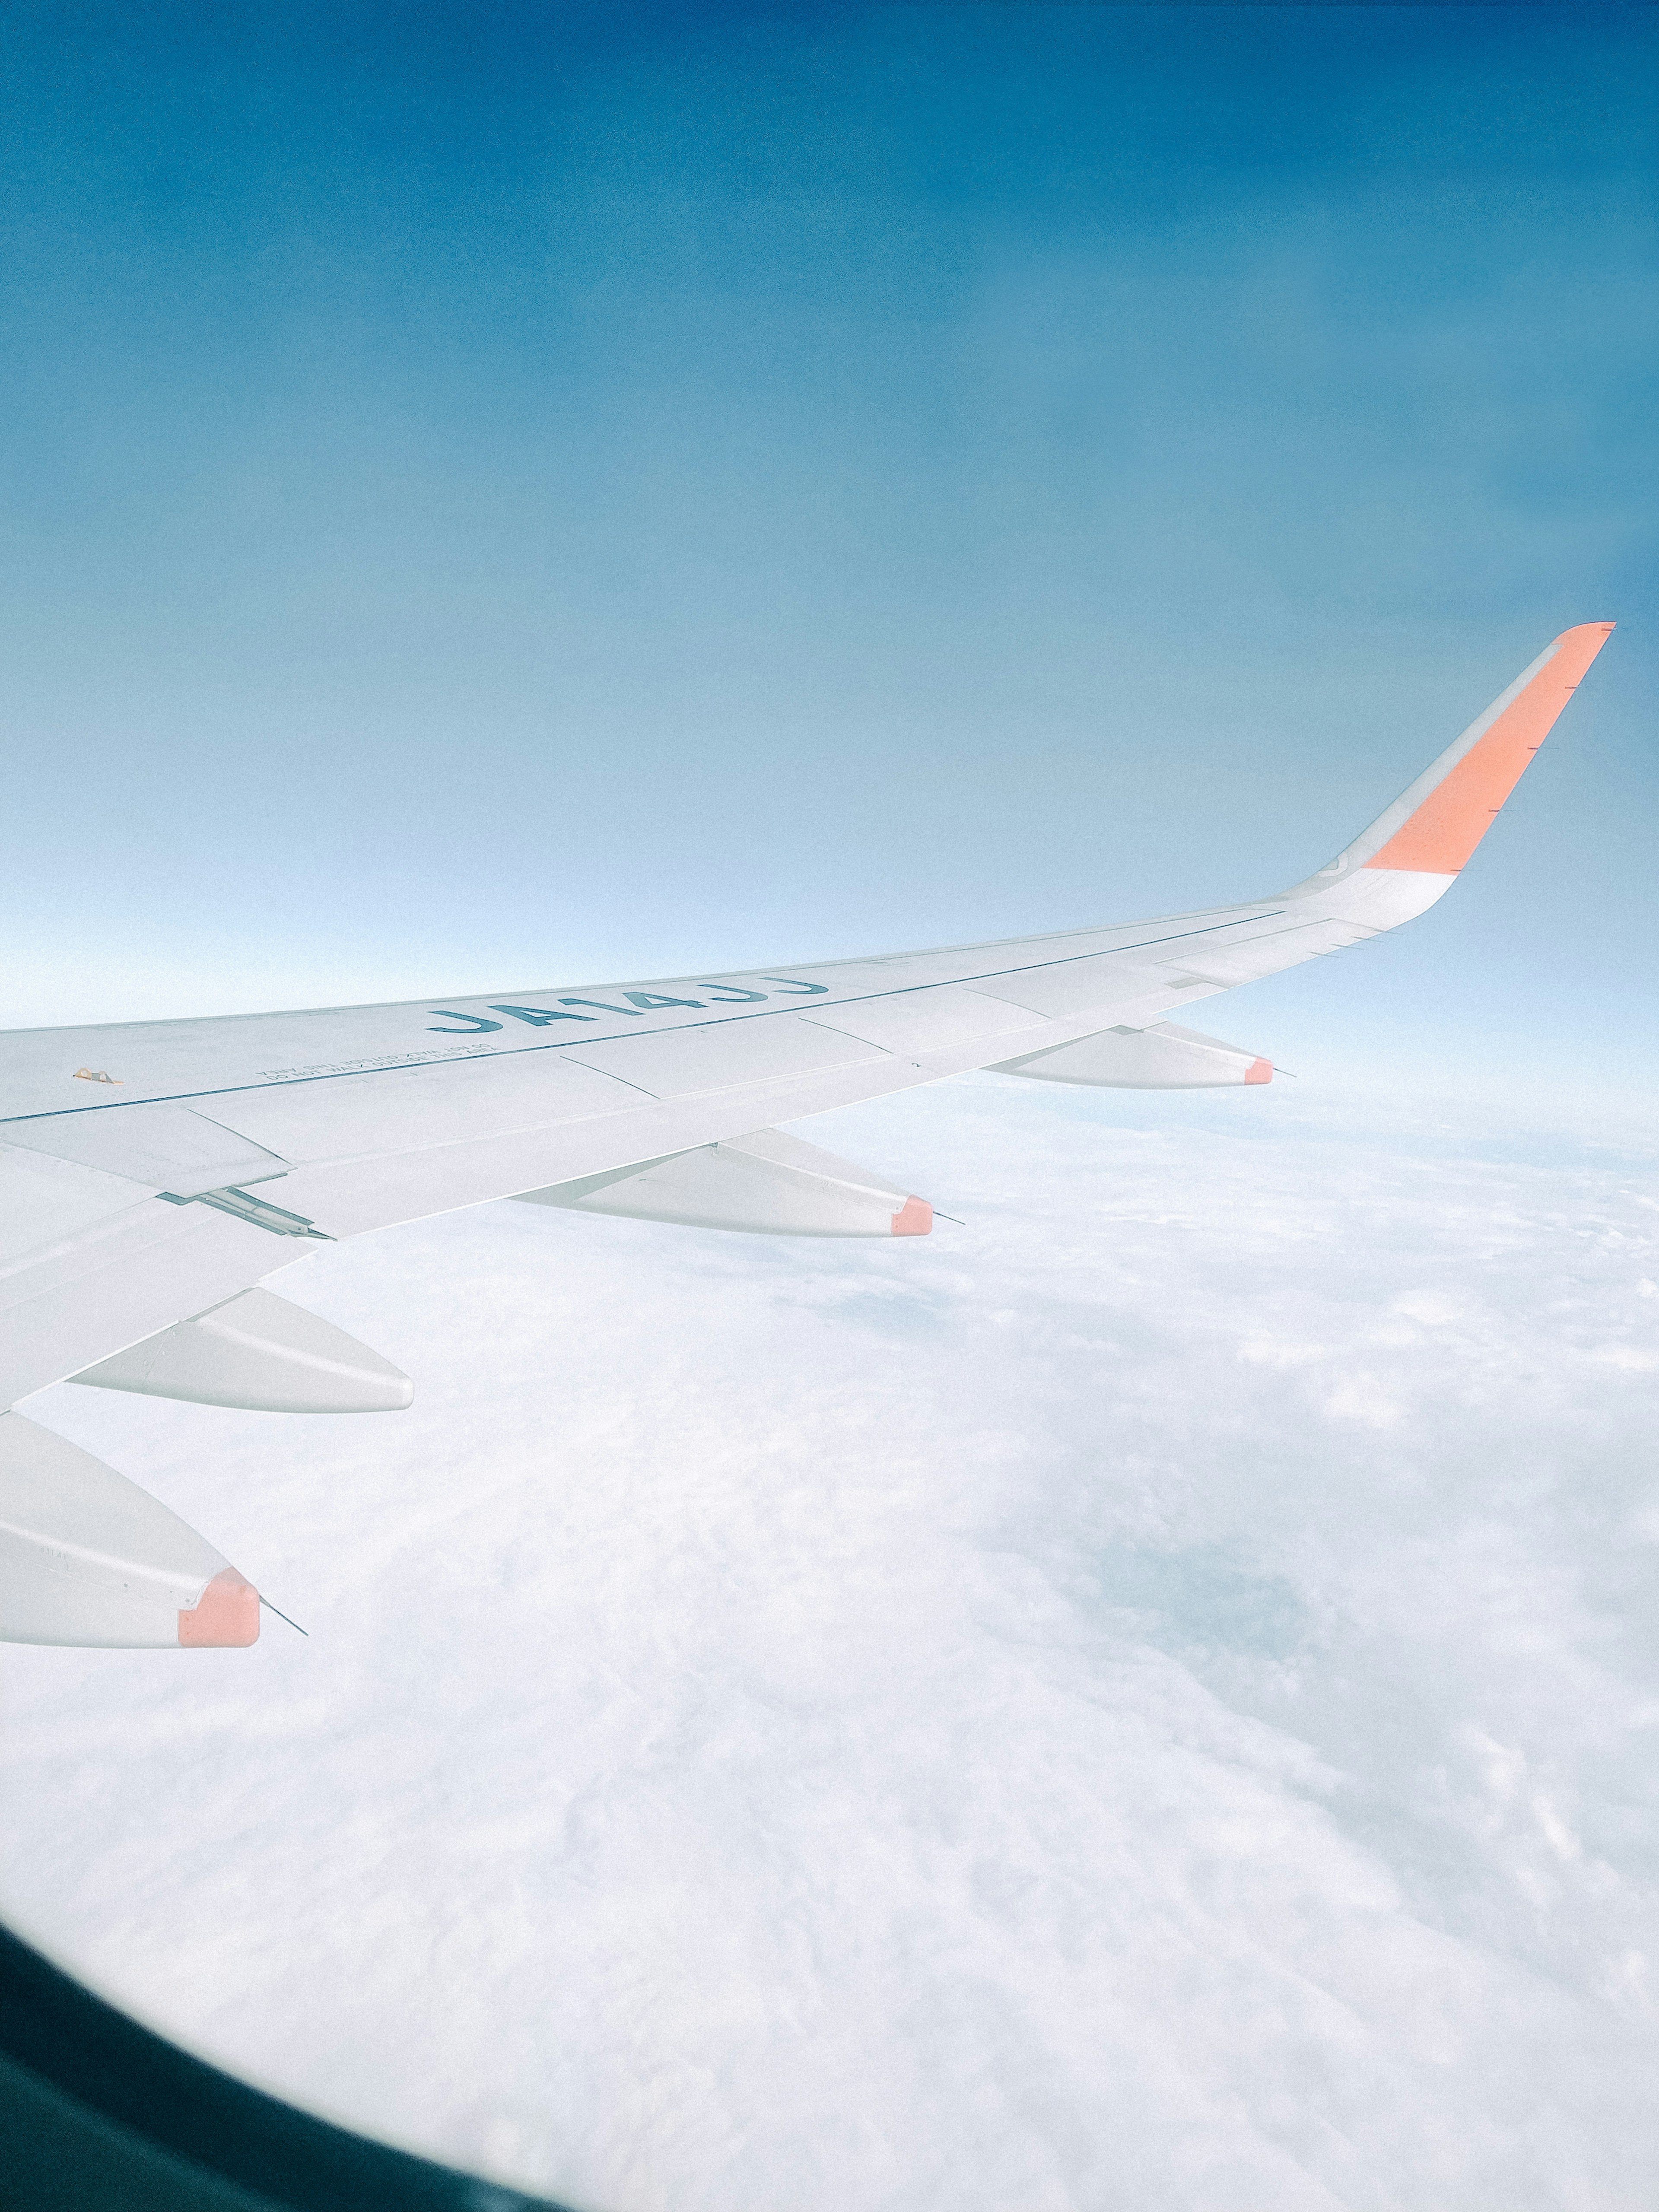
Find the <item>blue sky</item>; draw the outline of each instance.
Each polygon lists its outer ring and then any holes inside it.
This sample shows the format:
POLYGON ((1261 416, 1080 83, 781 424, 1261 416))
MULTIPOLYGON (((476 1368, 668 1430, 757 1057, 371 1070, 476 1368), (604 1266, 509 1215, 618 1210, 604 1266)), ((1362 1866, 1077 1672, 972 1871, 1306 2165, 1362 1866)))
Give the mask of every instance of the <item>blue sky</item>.
POLYGON ((1654 677, 1656 26, 1645 10, 1523 9, 325 8, 15 9, 4 24, 5 720, 11 746, 4 1018, 15 1024, 350 1000, 882 949, 1152 913, 1267 890, 1325 859, 1567 623, 1613 617, 1620 632, 1458 896, 1389 945, 1255 991, 1217 1026, 1319 1079, 1504 1093, 1553 1067, 1582 1104, 1653 1080, 1654 677))

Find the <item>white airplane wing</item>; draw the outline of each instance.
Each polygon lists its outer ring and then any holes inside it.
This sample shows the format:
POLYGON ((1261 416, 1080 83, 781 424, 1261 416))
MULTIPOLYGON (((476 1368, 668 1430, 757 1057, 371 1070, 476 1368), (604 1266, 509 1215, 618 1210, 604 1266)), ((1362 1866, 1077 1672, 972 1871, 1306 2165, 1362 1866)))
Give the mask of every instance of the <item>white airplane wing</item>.
MULTIPOLYGON (((410 1401, 409 1381, 372 1352, 262 1285, 313 1243, 505 1197, 726 1228, 797 1234, 915 1234, 932 1225, 926 1202, 781 1132, 776 1125, 974 1068, 1085 1085, 1162 1087, 1266 1082, 1271 1064, 1183 1026, 1194 1002, 1365 939, 1422 913, 1449 888, 1613 627, 1594 623, 1567 630, 1352 846, 1291 890, 1234 906, 1144 922, 944 950, 618 985, 526 989, 470 999, 204 1020, 13 1032, 0 1036, 0 1407, 61 1380, 228 1405, 296 1411, 386 1411, 410 1401)), ((0 1639, 76 1644, 246 1644, 258 1633, 258 1591, 211 1547, 123 1478, 13 1411, 0 1416, 0 1639)))

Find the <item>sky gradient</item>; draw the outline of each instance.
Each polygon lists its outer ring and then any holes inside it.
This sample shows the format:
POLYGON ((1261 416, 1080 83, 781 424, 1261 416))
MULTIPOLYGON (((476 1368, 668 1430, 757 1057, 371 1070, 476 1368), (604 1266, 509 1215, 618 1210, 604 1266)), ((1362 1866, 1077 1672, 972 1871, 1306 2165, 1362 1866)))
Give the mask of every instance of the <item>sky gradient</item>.
POLYGON ((1254 1045, 1300 1070, 1503 1091, 1549 1061, 1581 1085, 1638 1095, 1652 1079, 1656 472, 1655 24, 1641 9, 11 9, 3 26, 7 727, 13 747, 6 1020, 33 1024, 490 989, 905 946, 1145 915, 1273 890, 1328 857, 1568 623, 1613 617, 1621 629, 1457 899, 1384 949, 1255 994, 1254 1045))

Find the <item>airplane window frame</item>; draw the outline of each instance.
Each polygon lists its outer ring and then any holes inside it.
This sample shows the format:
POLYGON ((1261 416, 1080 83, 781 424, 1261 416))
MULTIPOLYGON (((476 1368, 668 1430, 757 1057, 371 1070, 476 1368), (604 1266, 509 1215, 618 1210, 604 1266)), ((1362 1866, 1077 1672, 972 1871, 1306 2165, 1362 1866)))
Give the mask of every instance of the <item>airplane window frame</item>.
POLYGON ((189 2054, 100 1999, 0 1923, 0 2206, 33 2212, 361 2212, 368 2206, 408 2212, 570 2212, 570 2208, 421 2158, 322 2120, 189 2054))

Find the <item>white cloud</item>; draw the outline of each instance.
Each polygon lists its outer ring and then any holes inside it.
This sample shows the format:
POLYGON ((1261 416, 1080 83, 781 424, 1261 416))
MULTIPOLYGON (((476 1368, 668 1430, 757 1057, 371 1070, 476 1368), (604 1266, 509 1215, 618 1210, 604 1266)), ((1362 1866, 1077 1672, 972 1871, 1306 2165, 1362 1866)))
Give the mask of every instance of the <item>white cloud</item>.
POLYGON ((63 1389, 31 1408, 155 1489, 307 1623, 244 1656, 5 1653, 1 1829, 11 1916, 106 1986, 218 2058, 357 2124, 597 2207, 913 2212, 997 2208, 1629 2207, 1657 2185, 1650 1586, 1658 1519, 1642 1295, 1659 1233, 1626 1165, 1394 1140, 1345 1143, 1262 1100, 1101 1102, 987 1081, 823 1120, 813 1138, 907 1178, 969 1224, 889 1248, 735 1239, 507 1207, 422 1225, 307 1261, 284 1285, 411 1369, 421 1395, 407 1416, 327 1423, 236 1415, 63 1389))

